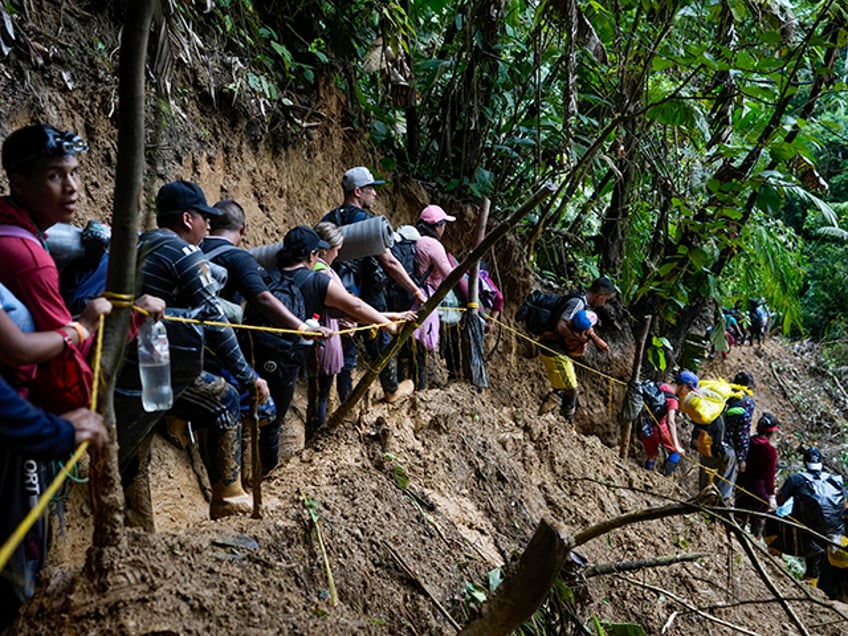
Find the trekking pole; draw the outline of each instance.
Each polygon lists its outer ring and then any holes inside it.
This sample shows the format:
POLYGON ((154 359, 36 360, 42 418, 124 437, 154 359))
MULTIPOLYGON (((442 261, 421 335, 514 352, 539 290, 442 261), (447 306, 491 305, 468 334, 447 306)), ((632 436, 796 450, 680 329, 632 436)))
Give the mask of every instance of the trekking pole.
MULTIPOLYGON (((652 315, 645 315, 643 326, 636 352, 631 379, 631 383, 635 383, 639 381, 641 370, 641 366, 648 334, 652 320, 652 315)), ((620 440, 620 458, 626 461, 628 457, 631 437, 633 420, 627 419, 624 424, 624 426, 620 440)))
POLYGON ((259 449, 258 399, 253 398, 251 405, 250 416, 251 456, 251 481, 253 500, 253 507, 252 518, 258 519, 262 519, 262 504, 261 487, 262 473, 259 449))

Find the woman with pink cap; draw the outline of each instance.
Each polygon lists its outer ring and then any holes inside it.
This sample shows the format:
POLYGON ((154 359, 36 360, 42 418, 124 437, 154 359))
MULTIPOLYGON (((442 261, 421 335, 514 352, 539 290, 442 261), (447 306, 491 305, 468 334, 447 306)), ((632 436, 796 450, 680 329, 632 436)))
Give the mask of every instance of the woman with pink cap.
MULTIPOLYGON (((425 207, 420 213, 416 228, 421 236, 417 242, 417 250, 415 272, 423 287, 431 294, 454 269, 442 241, 447 222, 454 222, 456 217, 448 214, 440 206, 432 204, 425 207)), ((458 379, 460 372, 459 325, 450 325, 443 325, 443 337, 440 344, 440 350, 448 368, 449 379, 458 379)), ((467 279, 461 279, 457 286, 459 293, 467 299, 468 287, 467 279)))

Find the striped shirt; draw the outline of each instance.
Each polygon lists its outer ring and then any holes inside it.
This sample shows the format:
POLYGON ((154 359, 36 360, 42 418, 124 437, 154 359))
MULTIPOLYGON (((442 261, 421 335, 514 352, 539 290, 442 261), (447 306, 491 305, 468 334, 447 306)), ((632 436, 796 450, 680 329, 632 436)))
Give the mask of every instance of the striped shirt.
MULTIPOLYGON (((162 298, 168 307, 193 309, 200 308, 196 318, 217 322, 227 322, 216 295, 217 286, 211 274, 208 262, 203 252, 197 247, 183 240, 172 231, 163 228, 143 233, 140 239, 143 246, 141 252, 144 256, 142 292, 162 298)), ((232 327, 205 326, 206 346, 214 353, 222 367, 231 373, 243 390, 252 386, 255 375, 240 349, 232 327)))

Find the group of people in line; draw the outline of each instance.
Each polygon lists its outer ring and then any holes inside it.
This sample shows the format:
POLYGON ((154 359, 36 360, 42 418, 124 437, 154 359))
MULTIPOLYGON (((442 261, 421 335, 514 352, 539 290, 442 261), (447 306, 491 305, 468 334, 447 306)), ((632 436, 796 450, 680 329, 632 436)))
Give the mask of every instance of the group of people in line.
MULTIPOLYGON (((177 316, 198 321, 165 321, 169 342, 173 404, 167 413, 201 432, 203 456, 211 487, 210 518, 251 513, 252 501, 242 486, 242 413, 245 394, 251 403, 272 406, 268 423, 259 429, 259 454, 263 477, 279 462, 280 434, 300 374, 308 375, 307 436, 324 424, 334 378, 340 402, 352 392, 352 374, 360 351, 374 361, 405 322, 416 319, 414 308, 421 306, 455 267, 441 241, 448 224, 457 220, 438 205, 427 205, 418 216, 415 260, 409 271, 390 250, 357 261, 352 277, 334 262, 345 239, 340 227, 369 219, 380 184, 365 166, 348 169, 341 180, 344 202, 313 226, 295 226, 285 236, 274 268, 264 269, 241 244, 246 232, 246 214, 235 200, 222 200, 210 206, 199 185, 182 179, 161 186, 156 197, 156 228, 139 234, 138 246, 140 293, 127 337, 125 361, 117 378, 114 397, 120 468, 126 496, 128 524, 153 529, 147 468, 152 433, 167 412, 144 410, 138 354, 133 342, 143 321, 177 316), (405 306, 390 306, 385 293, 389 279, 408 294, 405 306), (339 334, 340 326, 375 325, 378 336, 339 334), (233 321, 278 329, 265 331, 232 329, 233 321), (225 269, 226 277, 215 276, 215 267, 225 269)), ((89 147, 76 133, 39 123, 13 131, 2 143, 2 163, 9 180, 10 195, 0 200, 0 246, 5 264, 0 270, 0 338, 0 399, 3 415, 2 509, 16 511, 7 519, 7 535, 20 523, 33 490, 42 488, 44 460, 66 458, 74 446, 86 440, 97 450, 108 440, 101 416, 89 410, 88 394, 79 398, 73 391, 47 399, 34 389, 45 379, 74 369, 84 384, 91 381, 87 360, 101 317, 112 312, 113 303, 101 296, 89 300, 75 320, 63 299, 58 268, 48 249, 47 230, 58 223, 69 223, 76 214, 80 191, 79 158, 89 147)), ((426 386, 426 353, 439 347, 439 326, 431 321, 420 350, 413 351, 414 377, 400 379, 394 360, 379 374, 386 401, 393 403, 426 386)), ((32 590, 33 574, 43 561, 45 542, 39 552, 21 547, 3 575, 4 596, 18 601, 4 606, 4 625, 32 590)))
POLYGON ((752 347, 755 341, 759 347, 771 330, 773 315, 766 303, 765 298, 750 298, 748 302, 747 311, 743 310, 742 301, 738 301, 731 307, 722 308, 721 317, 718 323, 708 330, 710 341, 709 357, 714 359, 716 352, 720 353, 722 359, 726 359, 730 351, 737 345, 741 346, 748 342, 752 347), (723 335, 723 339, 716 337, 716 330, 723 335))
MULTIPOLYGON (((809 447, 804 453, 804 470, 789 476, 780 488, 776 491, 778 452, 776 446, 780 423, 774 414, 765 411, 758 419, 752 436, 755 404, 752 394, 755 384, 752 373, 741 371, 734 376, 731 385, 738 393, 726 399, 718 417, 707 423, 696 410, 702 383, 696 374, 688 370, 681 370, 672 384, 661 383, 660 387, 665 397, 665 412, 655 419, 644 413, 640 437, 647 458, 645 468, 653 471, 662 452, 664 474, 671 475, 686 451, 679 438, 677 413, 684 413, 693 423, 690 450, 695 451, 699 469, 699 487, 703 489, 712 483, 725 500, 734 504, 736 521, 777 551, 803 557, 806 565, 804 577, 817 584, 830 551, 838 549, 845 534, 844 513, 848 497, 841 476, 824 471, 822 453, 817 447, 809 447), (775 511, 791 501, 788 518, 814 532, 803 532, 775 521, 775 511)), ((834 598, 838 592, 838 586, 829 584, 824 590, 834 598)))
MULTIPOLYGON (((441 241, 448 225, 457 219, 436 204, 424 207, 412 232, 415 236, 414 264, 405 266, 391 248, 354 262, 337 262, 346 226, 369 220, 380 184, 365 166, 348 169, 342 179, 343 202, 312 226, 293 227, 284 237, 273 268, 264 269, 242 245, 247 226, 244 208, 232 199, 209 205, 199 185, 182 179, 161 186, 156 197, 156 228, 140 234, 138 243, 140 294, 134 303, 153 321, 167 316, 193 318, 202 321, 165 321, 170 345, 173 404, 167 413, 202 431, 204 460, 211 485, 210 518, 251 513, 253 503, 242 486, 242 416, 244 394, 252 404, 274 404, 268 423, 259 429, 259 459, 264 477, 280 460, 280 434, 300 376, 308 376, 307 439, 325 423, 334 379, 340 402, 349 398, 358 355, 376 360, 404 321, 417 320, 415 313, 456 266, 441 241), (377 327, 377 337, 339 332, 357 324, 377 327), (232 329, 233 322, 276 328, 266 331, 232 329), (215 266, 227 272, 224 280, 214 275, 215 266), (390 282, 399 293, 387 294, 390 282)), ((59 271, 48 249, 46 231, 56 223, 69 223, 76 213, 80 189, 78 156, 89 148, 78 135, 38 123, 12 132, 2 144, 2 163, 9 180, 10 195, 0 200, 0 250, 5 254, 0 280, 4 303, 0 316, 0 401, 3 413, 4 473, 0 495, 4 509, 19 511, 9 517, 10 532, 25 513, 21 502, 41 460, 65 457, 75 445, 87 440, 97 449, 108 440, 101 417, 84 401, 35 399, 41 377, 85 360, 102 316, 111 313, 112 303, 101 296, 89 300, 75 320, 61 295, 59 271)), ((703 486, 714 472, 721 495, 728 499, 738 479, 737 506, 757 513, 767 512, 781 502, 774 487, 777 454, 772 439, 780 425, 772 414, 762 414, 751 437, 754 402, 746 394, 723 413, 723 427, 710 456, 701 457, 703 486)), ((573 359, 583 356, 589 343, 609 354, 609 345, 595 333, 599 309, 616 294, 612 280, 601 275, 586 290, 569 294, 539 338, 545 368, 565 419, 573 419, 577 406, 577 382, 573 359)), ((152 433, 167 412, 143 409, 137 348, 130 345, 116 383, 115 406, 120 468, 125 487, 128 523, 152 529, 152 510, 147 472, 152 433)), ((647 457, 646 468, 654 468, 664 448, 664 471, 670 475, 686 451, 678 438, 676 412, 687 412, 687 395, 700 389, 697 375, 683 370, 672 385, 662 384, 667 408, 655 425, 643 427, 641 438, 647 457)), ((393 403, 426 386, 426 353, 438 348, 440 327, 422 323, 415 333, 421 347, 405 354, 410 370, 390 361, 378 375, 386 402, 393 403)), ((44 549, 17 556, 4 573, 3 583, 20 602, 31 592, 32 574, 43 561, 44 549)), ((734 378, 734 385, 753 390, 754 378, 743 371, 734 378)), ((132 343, 145 316, 134 314, 126 339, 132 343)), ((503 295, 496 289, 489 310, 496 315, 503 309, 503 295)), ((762 529, 762 515, 752 514, 747 520, 755 534, 762 529)), ((456 353, 447 356, 449 374, 460 374, 456 353)), ((456 331, 442 340, 450 352, 456 349, 456 331)), ((466 278, 458 284, 459 294, 468 294, 466 278)))

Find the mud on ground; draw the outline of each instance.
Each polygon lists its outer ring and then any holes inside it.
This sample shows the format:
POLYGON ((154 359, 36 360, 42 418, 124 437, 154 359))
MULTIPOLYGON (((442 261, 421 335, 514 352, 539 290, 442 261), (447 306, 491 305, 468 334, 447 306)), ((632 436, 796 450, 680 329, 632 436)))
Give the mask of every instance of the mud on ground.
MULTIPOLYGON (((46 570, 36 598, 25 610, 16 633, 217 634, 442 634, 454 631, 435 600, 461 625, 476 611, 465 595, 470 582, 486 589, 489 571, 513 563, 543 518, 561 523, 572 533, 620 514, 687 498, 696 480, 692 467, 672 480, 641 470, 639 455, 622 464, 615 449, 564 424, 554 413, 537 414, 546 388, 539 361, 511 355, 512 344, 505 339, 491 362, 492 388, 481 393, 465 384, 452 383, 417 394, 401 404, 389 406, 373 394, 354 419, 287 460, 263 483, 264 519, 238 518, 212 522, 205 519, 206 505, 186 453, 158 438, 155 448, 154 476, 157 534, 129 531, 126 551, 108 555, 109 588, 97 588, 81 572, 84 521, 69 510, 73 552, 59 539, 53 556, 62 560, 46 570), (333 607, 319 545, 304 499, 315 507, 339 602, 333 607)), ((797 633, 734 541, 730 541, 721 525, 699 513, 619 529, 578 549, 590 565, 697 552, 709 554, 692 563, 589 579, 578 595, 581 617, 642 624, 648 634, 731 633, 692 607, 760 635, 797 633)), ((784 422, 789 440, 804 426, 770 369, 800 380, 808 377, 808 360, 775 340, 762 347, 734 351, 726 362, 713 362, 703 373, 730 376, 744 367, 756 374, 758 409, 774 411, 784 422)), ((848 626, 840 616, 810 601, 791 604, 813 634, 844 634, 848 626)), ((608 394, 586 390, 581 397, 580 427, 609 428, 608 394)), ((825 597, 787 576, 784 563, 757 551, 769 575, 788 598, 809 595, 819 603, 825 597)), ((302 400, 288 419, 302 423, 302 400)), ((786 443, 781 447, 781 463, 791 458, 786 443)))

